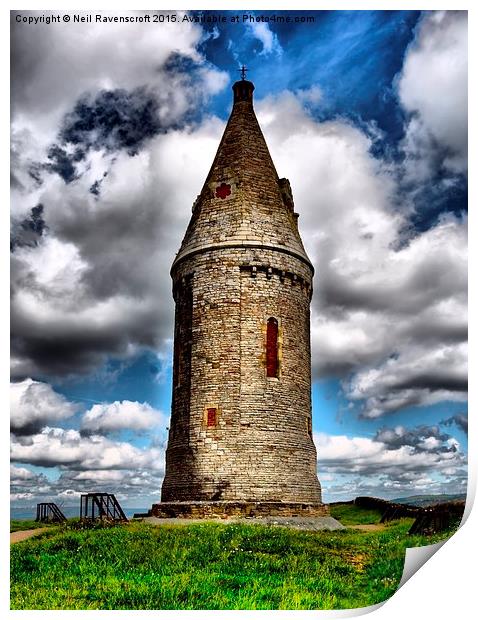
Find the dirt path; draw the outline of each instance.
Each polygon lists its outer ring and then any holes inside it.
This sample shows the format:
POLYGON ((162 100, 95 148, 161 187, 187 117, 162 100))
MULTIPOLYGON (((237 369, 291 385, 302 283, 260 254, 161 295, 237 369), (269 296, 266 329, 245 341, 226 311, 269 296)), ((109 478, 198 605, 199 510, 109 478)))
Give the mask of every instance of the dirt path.
POLYGON ((358 524, 356 525, 351 525, 347 526, 348 528, 353 529, 358 529, 364 531, 379 531, 384 529, 386 525, 382 524, 358 524))
POLYGON ((265 517, 230 517, 226 519, 222 519, 218 518, 214 519, 170 518, 147 517, 142 519, 142 521, 156 525, 163 525, 174 524, 187 525, 195 523, 201 523, 210 522, 228 524, 234 523, 251 524, 269 525, 289 527, 297 529, 314 531, 325 530, 331 531, 335 530, 346 529, 339 522, 330 516, 318 517, 296 517, 269 516, 265 517))
POLYGON ((33 529, 14 532, 10 532, 10 544, 25 540, 31 537, 42 533, 49 528, 37 528, 33 529))

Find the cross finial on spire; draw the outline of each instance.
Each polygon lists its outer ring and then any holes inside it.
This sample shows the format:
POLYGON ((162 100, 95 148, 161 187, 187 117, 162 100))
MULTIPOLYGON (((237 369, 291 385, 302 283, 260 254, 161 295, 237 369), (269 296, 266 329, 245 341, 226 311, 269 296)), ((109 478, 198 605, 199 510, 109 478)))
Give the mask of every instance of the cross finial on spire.
POLYGON ((254 84, 246 79, 247 68, 243 65, 238 71, 240 72, 242 78, 235 82, 232 87, 234 94, 234 103, 244 102, 248 102, 252 104, 253 98, 254 84))

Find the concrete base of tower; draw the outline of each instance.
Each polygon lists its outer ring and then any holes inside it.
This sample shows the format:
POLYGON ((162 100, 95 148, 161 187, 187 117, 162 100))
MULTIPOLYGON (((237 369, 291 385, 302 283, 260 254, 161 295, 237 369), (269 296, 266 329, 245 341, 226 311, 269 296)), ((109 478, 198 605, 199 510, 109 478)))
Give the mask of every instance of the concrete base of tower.
POLYGON ((264 517, 271 516, 294 517, 321 517, 330 515, 329 508, 327 504, 313 504, 297 502, 263 501, 233 501, 202 501, 180 502, 163 502, 153 505, 148 515, 159 518, 183 518, 187 519, 241 517, 264 517))

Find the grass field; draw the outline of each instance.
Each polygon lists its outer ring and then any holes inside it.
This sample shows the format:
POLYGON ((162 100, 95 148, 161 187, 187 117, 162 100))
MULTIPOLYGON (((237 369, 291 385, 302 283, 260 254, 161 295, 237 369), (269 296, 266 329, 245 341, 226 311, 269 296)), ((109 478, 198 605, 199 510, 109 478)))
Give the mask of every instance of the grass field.
POLYGON ((392 595, 400 581, 406 547, 426 545, 438 541, 440 537, 407 536, 407 531, 412 521, 408 519, 392 522, 379 531, 367 532, 352 529, 354 524, 374 523, 378 518, 352 506, 333 507, 334 516, 342 515, 342 522, 351 526, 347 531, 311 532, 259 525, 214 523, 154 526, 139 522, 111 527, 97 527, 81 530, 78 523, 49 528, 44 534, 11 546, 11 609, 340 609, 366 606, 383 601, 392 595))
POLYGON ((337 504, 329 507, 332 516, 346 526, 373 524, 379 524, 381 517, 381 513, 379 510, 369 509, 358 507, 353 504, 347 504, 337 504))
POLYGON ((10 520, 10 532, 22 531, 31 529, 42 528, 53 524, 41 523, 37 522, 34 520, 10 520))

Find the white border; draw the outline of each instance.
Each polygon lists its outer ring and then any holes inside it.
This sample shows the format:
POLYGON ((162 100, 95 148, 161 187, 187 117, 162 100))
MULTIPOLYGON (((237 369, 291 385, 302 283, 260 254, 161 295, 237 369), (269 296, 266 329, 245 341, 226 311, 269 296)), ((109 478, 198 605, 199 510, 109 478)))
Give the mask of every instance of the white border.
MULTIPOLYGON (((468 520, 452 538, 426 563, 426 567, 408 581, 385 605, 360 610, 328 611, 217 611, 221 618, 249 618, 264 614, 295 618, 316 615, 323 617, 351 617, 372 611, 374 619, 402 620, 405 614, 436 620, 469 618, 476 607, 476 559, 478 520, 476 507, 469 515, 475 494, 478 456, 476 449, 476 430, 474 420, 470 420, 469 453, 469 482, 467 504, 468 520)), ((476 76, 476 63, 474 54, 476 26, 475 12, 471 2, 450 2, 423 0, 419 3, 408 0, 393 2, 302 2, 292 6, 290 1, 278 1, 254 2, 250 0, 245 6, 250 10, 303 10, 428 9, 469 10, 470 46, 471 50, 469 75, 476 76)), ((9 351, 5 343, 1 349, 0 363, 3 412, 2 417, 2 464, 3 510, 0 515, 2 525, 1 550, 2 579, 0 585, 0 609, 10 616, 33 617, 42 612, 34 611, 9 611, 7 558, 9 553, 7 538, 9 515, 5 507, 9 505, 8 472, 9 437, 7 408, 8 398, 9 351)), ((9 100, 5 87, 2 99, 2 128, 5 135, 5 158, 1 167, 3 199, 0 253, 2 257, 0 271, 2 298, 0 309, 4 329, 2 343, 8 342, 9 312, 8 298, 9 230, 8 212, 9 196, 9 170, 7 149, 9 144, 9 100)), ((100 615, 129 618, 139 615, 153 617, 180 617, 209 618, 210 611, 101 611, 100 615)), ((9 11, 18 8, 11 5, 2 11, 1 30, 3 84, 9 85, 9 11)), ((238 5, 228 7, 226 2, 198 1, 190 0, 173 8, 232 10, 238 5)), ((121 0, 114 2, 107 0, 101 3, 101 9, 96 9, 90 4, 81 10, 125 10, 132 7, 121 0)), ((471 377, 476 367, 476 343, 474 323, 470 327, 470 359, 471 377)), ((141 9, 172 9, 173 1, 142 2, 141 9)), ((78 2, 50 3, 47 10, 79 10, 78 2)), ((476 276, 472 268, 473 277, 470 281, 470 307, 476 310, 476 276)), ((49 611, 67 617, 98 613, 93 611, 49 611)), ((469 180, 470 204, 476 204, 476 187, 472 174, 469 180)), ((474 82, 469 92, 470 110, 478 109, 474 82)), ((471 170, 476 162, 476 145, 474 140, 470 148, 471 170)), ((26 10, 37 9, 36 3, 25 1, 20 8, 26 10)), ((470 115, 470 135, 476 135, 474 117, 470 115)), ((475 400, 474 389, 471 384, 470 405, 472 412, 475 400)), ((470 214, 471 230, 475 229, 475 215, 472 208, 470 214)), ((470 251, 471 265, 474 257, 470 251)))

